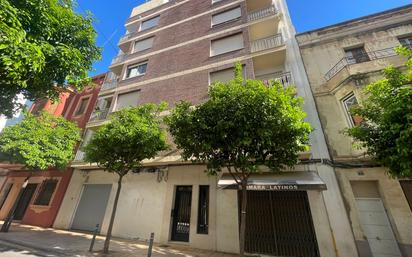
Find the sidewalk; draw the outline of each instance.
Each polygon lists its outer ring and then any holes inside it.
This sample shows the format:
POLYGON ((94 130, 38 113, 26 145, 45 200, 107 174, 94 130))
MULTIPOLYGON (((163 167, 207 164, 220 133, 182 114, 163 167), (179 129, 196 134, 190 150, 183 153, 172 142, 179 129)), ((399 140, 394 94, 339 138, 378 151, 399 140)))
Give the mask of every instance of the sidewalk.
MULTIPOLYGON (((66 256, 87 257, 96 256, 119 257, 146 257, 148 247, 146 242, 116 238, 112 238, 110 246, 110 254, 103 254, 102 251, 104 240, 104 236, 97 236, 93 253, 88 252, 92 235, 84 233, 48 228, 43 228, 27 225, 13 224, 8 233, 0 233, 0 241, 17 245, 37 251, 45 252, 53 256, 66 256)), ((203 250, 195 249, 183 246, 172 246, 155 244, 153 247, 152 257, 235 257, 235 255, 203 250)))

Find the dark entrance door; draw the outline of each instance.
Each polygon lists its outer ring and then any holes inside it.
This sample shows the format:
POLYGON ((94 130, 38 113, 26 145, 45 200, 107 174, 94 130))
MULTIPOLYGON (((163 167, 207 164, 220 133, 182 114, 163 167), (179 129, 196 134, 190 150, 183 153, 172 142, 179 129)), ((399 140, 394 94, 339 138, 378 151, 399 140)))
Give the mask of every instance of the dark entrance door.
POLYGON ((24 190, 19 201, 18 202, 17 207, 15 211, 14 218, 16 220, 22 220, 23 217, 36 189, 38 184, 28 184, 24 190))
POLYGON ((176 190, 176 194, 174 208, 172 211, 173 218, 171 239, 174 241, 181 241, 188 242, 189 240, 190 222, 191 206, 192 190, 192 186, 177 186, 176 190))
POLYGON ((248 191, 245 252, 256 253, 280 256, 319 257, 319 253, 307 196, 306 191, 248 191))

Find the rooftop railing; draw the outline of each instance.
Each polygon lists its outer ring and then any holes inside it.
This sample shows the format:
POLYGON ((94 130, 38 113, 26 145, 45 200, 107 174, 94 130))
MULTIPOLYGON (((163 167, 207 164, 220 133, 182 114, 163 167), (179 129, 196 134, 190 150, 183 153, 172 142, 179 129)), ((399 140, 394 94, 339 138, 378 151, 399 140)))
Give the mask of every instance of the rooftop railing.
POLYGON ((388 49, 376 50, 378 51, 365 52, 361 54, 354 55, 353 57, 345 57, 343 58, 337 63, 326 73, 324 77, 325 77, 326 81, 329 81, 331 79, 338 73, 347 66, 359 63, 369 62, 370 61, 398 55, 397 54, 393 48, 386 48, 388 49))
POLYGON ((274 5, 270 5, 272 6, 263 9, 252 12, 248 15, 248 21, 253 21, 264 18, 270 16, 274 15, 278 12, 274 5))
POLYGON ((277 47, 283 45, 284 41, 281 33, 265 38, 256 40, 251 42, 251 51, 252 53, 269 49, 277 47))

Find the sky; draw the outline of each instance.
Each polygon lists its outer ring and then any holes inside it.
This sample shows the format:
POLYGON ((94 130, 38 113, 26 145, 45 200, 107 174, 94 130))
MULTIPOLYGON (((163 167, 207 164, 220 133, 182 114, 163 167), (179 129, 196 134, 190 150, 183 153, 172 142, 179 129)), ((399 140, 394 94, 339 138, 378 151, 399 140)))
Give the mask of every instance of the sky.
MULTIPOLYGON (((298 33, 322 27, 363 16, 408 4, 412 4, 412 0, 347 0, 343 1, 331 0, 286 0, 288 5, 292 21, 298 33)), ((113 57, 117 55, 118 49, 117 44, 121 36, 125 34, 124 24, 134 7, 146 1, 144 0, 77 0, 77 11, 83 13, 86 11, 92 11, 96 20, 94 26, 98 33, 97 44, 103 48, 102 60, 94 64, 94 71, 89 72, 91 76, 102 73, 107 71, 113 57)))

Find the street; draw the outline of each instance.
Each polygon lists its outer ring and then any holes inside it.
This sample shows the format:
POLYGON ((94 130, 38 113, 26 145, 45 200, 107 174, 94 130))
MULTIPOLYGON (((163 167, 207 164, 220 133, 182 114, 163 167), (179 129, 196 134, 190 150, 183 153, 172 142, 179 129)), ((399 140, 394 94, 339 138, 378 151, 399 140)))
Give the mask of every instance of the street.
POLYGON ((18 245, 10 243, 3 241, 0 240, 0 257, 46 257, 59 256, 55 254, 40 252, 40 251, 28 248, 18 245))

